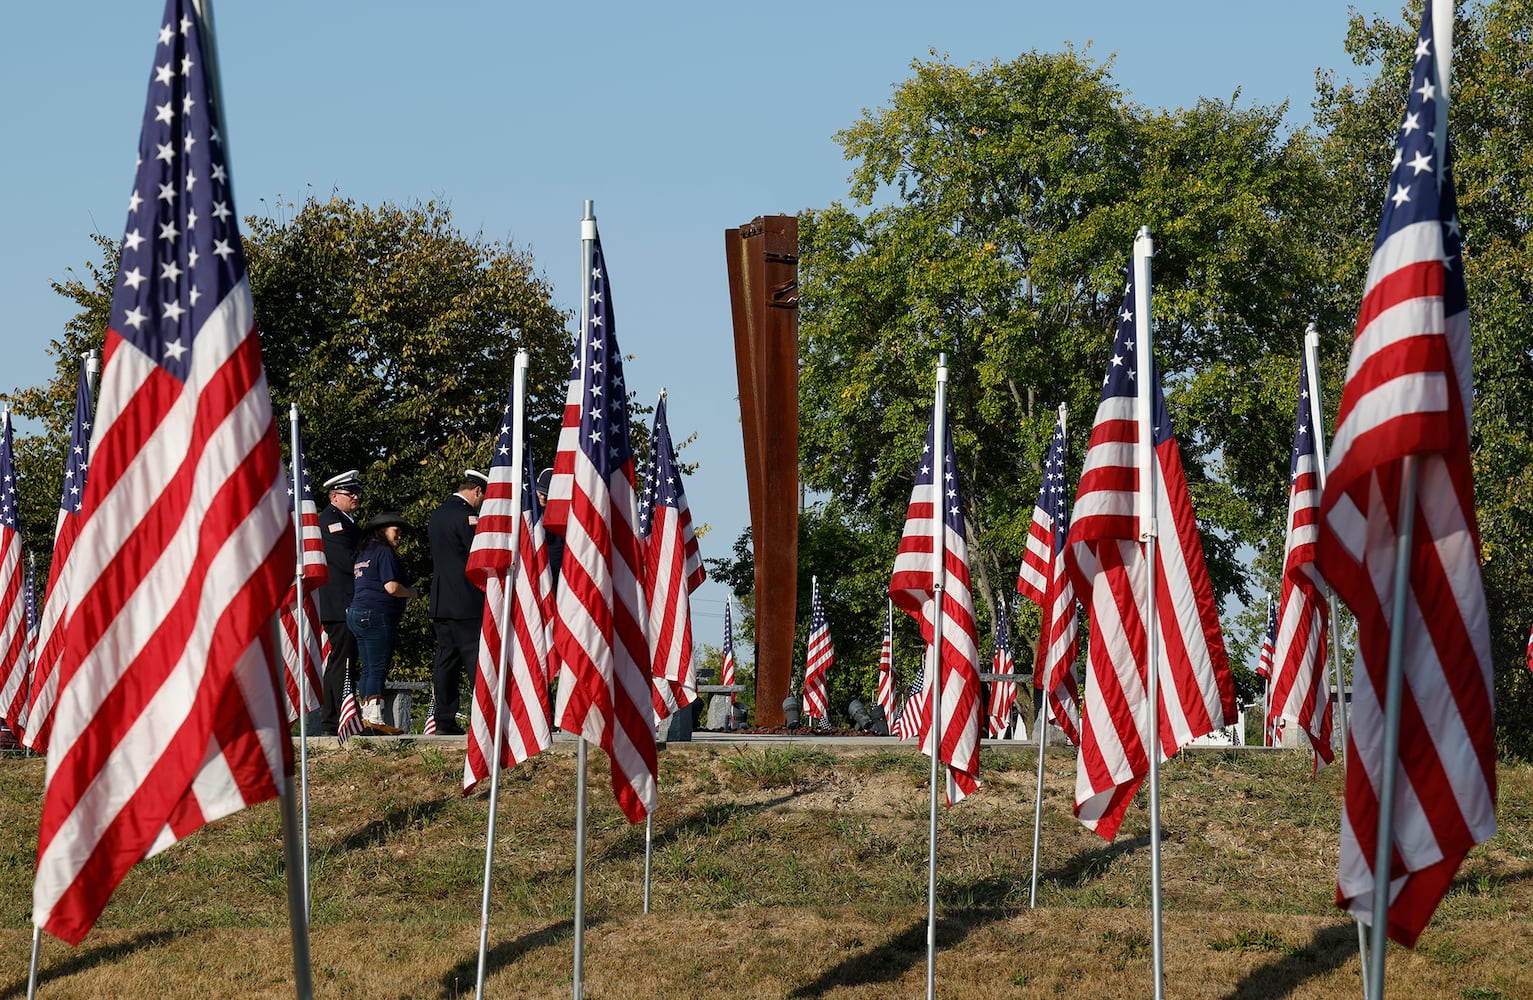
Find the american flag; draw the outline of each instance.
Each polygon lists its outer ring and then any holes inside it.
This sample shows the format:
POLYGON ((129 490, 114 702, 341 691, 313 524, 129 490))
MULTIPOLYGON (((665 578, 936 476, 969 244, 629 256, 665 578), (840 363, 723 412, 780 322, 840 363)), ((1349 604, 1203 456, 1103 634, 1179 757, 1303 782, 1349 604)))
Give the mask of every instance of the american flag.
POLYGON ((81 941, 128 869, 217 817, 276 796, 292 771, 292 749, 283 720, 271 627, 295 568, 286 486, 234 206, 201 11, 193 0, 168 0, 159 34, 140 139, 139 160, 109 317, 90 478, 83 496, 80 533, 65 566, 71 602, 49 753, 33 904, 35 924, 72 944, 81 941))
POLYGON ((362 734, 364 727, 348 674, 343 679, 343 695, 338 717, 337 739, 339 744, 344 746, 349 737, 362 734))
POLYGON ((950 806, 975 790, 979 784, 980 719, 978 654, 963 508, 950 431, 945 434, 940 457, 936 453, 934 437, 934 424, 928 429, 890 585, 890 599, 918 620, 928 649, 936 640, 940 665, 937 687, 941 712, 941 747, 932 748, 929 693, 924 692, 907 702, 906 715, 918 704, 918 715, 909 721, 917 724, 924 754, 938 753, 947 767, 947 800, 950 806), (941 635, 934 637, 936 613, 934 590, 938 556, 943 560, 945 579, 941 635), (940 532, 942 540, 939 550, 935 536, 940 532))
POLYGON ((1273 661, 1278 623, 1278 607, 1269 594, 1267 598, 1268 619, 1260 647, 1256 674, 1263 679, 1263 745, 1273 746, 1279 734, 1275 725, 1272 709, 1272 693, 1273 661))
POLYGON ((891 732, 899 740, 911 739, 919 736, 923 730, 922 721, 929 718, 929 702, 926 696, 924 681, 924 661, 918 667, 897 717, 891 726, 891 732))
POLYGON ((893 608, 892 601, 887 605, 885 627, 880 650, 876 700, 893 732, 896 720, 896 700, 897 696, 892 658, 892 612, 893 608))
POLYGON ((637 533, 638 513, 627 401, 600 238, 593 245, 592 293, 587 303, 589 334, 580 397, 580 427, 573 454, 573 479, 554 629, 554 647, 559 666, 557 718, 562 729, 579 734, 608 753, 615 798, 630 822, 642 821, 656 803, 657 760, 641 542, 637 533))
POLYGON ((19 733, 24 722, 28 688, 29 665, 25 591, 25 562, 18 520, 18 494, 16 489, 10 408, 6 404, 0 422, 4 427, 0 431, 0 680, 0 713, 12 733, 19 733))
POLYGON ((423 725, 422 734, 428 736, 437 734, 437 727, 435 715, 435 701, 433 695, 429 702, 425 721, 423 725))
POLYGON ((286 716, 290 724, 298 720, 300 699, 300 657, 306 679, 306 704, 309 711, 319 707, 323 698, 321 677, 323 632, 315 599, 315 590, 329 579, 312 482, 300 439, 294 430, 293 468, 288 485, 288 510, 293 509, 295 489, 302 489, 297 505, 300 519, 299 536, 302 552, 299 574, 302 579, 302 635, 298 614, 298 579, 289 587, 279 612, 279 635, 284 668, 284 687, 286 716))
POLYGON ((654 681, 653 703, 657 719, 662 719, 697 700, 697 677, 692 655, 693 649, 690 595, 706 577, 668 425, 666 399, 663 391, 656 407, 642 496, 639 505, 639 522, 645 557, 644 583, 654 681))
POLYGON ((1131 799, 1149 769, 1146 624, 1140 611, 1146 604, 1149 573, 1139 534, 1139 475, 1136 467, 1137 391, 1150 392, 1156 514, 1159 530, 1153 579, 1159 596, 1156 658, 1160 686, 1158 716, 1162 760, 1170 757, 1189 742, 1235 719, 1234 691, 1213 592, 1204 561, 1197 526, 1157 370, 1151 363, 1150 386, 1137 386, 1137 351, 1145 335, 1135 330, 1135 289, 1131 280, 1127 288, 1076 499, 1065 558, 1077 594, 1087 595, 1090 614, 1089 654, 1075 797, 1075 814, 1085 826, 1111 841, 1131 799))
POLYGON ((816 577, 812 577, 811 624, 807 646, 805 674, 803 684, 803 698, 805 714, 814 719, 828 721, 828 705, 827 682, 828 671, 835 662, 835 653, 832 639, 826 621, 816 577))
POLYGON ((513 460, 517 429, 513 385, 500 424, 466 570, 469 578, 484 589, 486 597, 481 623, 480 642, 469 717, 463 784, 465 795, 491 774, 497 713, 496 695, 503 667, 509 669, 505 680, 504 734, 500 767, 522 762, 551 745, 549 655, 554 607, 553 584, 532 472, 535 467, 530 450, 523 448, 524 474, 517 483, 513 460), (511 626, 509 637, 505 630, 508 579, 511 626))
MULTIPOLYGON (((731 608, 731 602, 726 599, 724 613, 724 626, 723 645, 721 655, 720 684, 724 686, 731 686, 735 684, 735 663, 731 608)), ((728 695, 731 705, 735 703, 735 692, 730 691, 728 695)))
POLYGON ((30 662, 35 669, 40 621, 35 579, 35 554, 29 554, 24 579, 25 616, 27 640, 27 654, 30 662))
MULTIPOLYGON (((574 453, 579 448, 582 407, 583 377, 578 360, 570 374, 550 482, 548 486, 544 516, 545 531, 564 536, 574 488, 574 453)), ((585 317, 589 319, 592 310, 587 308, 585 317)))
POLYGON ((1045 464, 1017 584, 1017 591, 1040 608, 1040 638, 1034 673, 1034 688, 1045 693, 1050 716, 1072 744, 1079 744, 1079 687, 1074 666, 1079 644, 1078 609, 1073 582, 1067 570, 1063 554, 1069 534, 1068 492, 1065 465, 1067 455, 1066 410, 1061 406, 1045 464))
POLYGON ((1530 633, 1527 650, 1527 665, 1530 671, 1533 671, 1533 630, 1530 630, 1530 633))
POLYGON ((1356 615, 1358 634, 1340 852, 1338 902, 1361 922, 1372 925, 1378 797, 1383 778, 1384 711, 1390 632, 1403 629, 1403 701, 1400 722, 1387 931, 1392 939, 1411 947, 1446 891, 1467 851, 1496 834, 1496 759, 1489 623, 1479 564, 1479 540, 1470 458, 1472 379, 1467 292, 1447 129, 1450 31, 1438 38, 1434 15, 1451 27, 1452 8, 1427 2, 1419 34, 1413 76, 1361 307, 1329 460, 1316 559, 1323 576, 1356 615), (1391 585, 1406 457, 1415 456, 1418 481, 1405 620, 1393 621, 1391 585))
POLYGON ((24 744, 40 753, 47 753, 58 692, 58 664, 63 654, 66 634, 63 624, 67 619, 70 608, 69 588, 63 572, 80 529, 84 493, 89 463, 94 410, 87 365, 83 359, 77 381, 76 399, 56 525, 54 546, 38 628, 37 652, 32 669, 24 744))
MULTIPOLYGON (((994 681, 989 706, 988 735, 993 739, 1003 735, 1008 726, 1011 710, 1016 697, 1017 686, 1014 680, 994 681)), ((994 674, 1002 676, 1014 675, 1014 660, 1010 645, 1007 610, 1003 602, 999 610, 996 623, 992 670, 994 674)))
POLYGON ((1331 744, 1331 704, 1326 685, 1326 639, 1329 611, 1324 585, 1314 564, 1320 494, 1315 429, 1312 425, 1310 398, 1315 382, 1303 359, 1290 476, 1290 492, 1283 575, 1273 650, 1269 715, 1287 725, 1296 724, 1308 737, 1315 751, 1317 768, 1335 760, 1331 744))

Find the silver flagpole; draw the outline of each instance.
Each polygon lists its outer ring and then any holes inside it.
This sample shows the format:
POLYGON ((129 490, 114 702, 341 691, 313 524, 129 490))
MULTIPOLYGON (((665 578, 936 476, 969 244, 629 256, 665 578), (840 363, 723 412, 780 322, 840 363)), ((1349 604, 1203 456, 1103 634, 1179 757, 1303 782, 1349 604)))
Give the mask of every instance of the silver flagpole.
MULTIPOLYGON (((307 772, 307 739, 308 695, 306 654, 307 620, 303 608, 304 586, 304 560, 302 504, 306 491, 304 471, 295 466, 291 471, 293 490, 293 518, 296 551, 294 616, 297 630, 298 704, 295 708, 298 714, 300 758, 299 774, 303 895, 306 919, 311 916, 311 886, 309 866, 309 806, 307 772)), ((299 415, 296 401, 290 404, 290 454, 295 460, 301 450, 299 442, 299 415)))
MULTIPOLYGON (((946 531, 944 510, 940 502, 933 502, 933 618, 932 641, 927 652, 928 662, 927 682, 930 693, 931 717, 929 735, 931 752, 929 816, 927 962, 926 998, 932 1000, 935 994, 936 942, 936 888, 938 811, 941 738, 941 705, 943 690, 940 673, 944 615, 946 531)), ((932 489, 935 496, 940 496, 942 479, 946 468, 946 430, 945 399, 948 376, 946 354, 941 352, 937 369, 933 417, 933 444, 932 489)))
MULTIPOLYGON (((1306 329, 1304 348, 1309 377, 1310 409, 1316 455, 1317 482, 1323 495, 1327 474, 1323 413, 1318 370, 1319 333, 1312 322, 1306 329)), ((1332 651, 1332 670, 1336 679, 1337 703, 1337 716, 1342 754, 1343 774, 1347 765, 1348 705, 1346 687, 1343 676, 1339 607, 1334 591, 1327 584, 1325 588, 1329 608, 1332 651)), ((1361 922, 1356 922, 1364 1000, 1369 997, 1366 971, 1369 967, 1368 934, 1361 922)), ((1329 687, 1322 679, 1322 690, 1328 693, 1329 687)))
MULTIPOLYGON (((583 999, 584 911, 587 775, 587 747, 583 732, 577 735, 576 847, 573 927, 573 999, 583 999)), ((581 225, 582 259, 581 343, 578 377, 584 380, 590 333, 590 298, 593 292, 593 275, 595 244, 597 232, 593 201, 588 199, 584 204, 585 212, 581 225)))
POLYGON ((652 813, 646 816, 645 833, 645 851, 643 897, 643 907, 642 912, 647 915, 650 911, 651 874, 652 854, 652 813))
POLYGON ((506 727, 505 688, 510 665, 510 638, 514 631, 512 620, 512 594, 515 588, 522 517, 521 501, 524 484, 524 447, 523 432, 528 354, 524 347, 518 351, 514 363, 512 420, 512 509, 510 549, 511 557, 502 594, 502 613, 500 621, 500 646, 497 652, 497 676, 495 690, 495 715, 492 758, 490 764, 490 790, 475 997, 482 999, 485 981, 493 857, 497 821, 498 789, 506 727))
MULTIPOLYGON (((1049 692, 1042 689, 1046 678, 1040 680, 1037 676, 1041 660, 1050 638, 1041 632, 1034 661, 1035 688, 1041 692, 1035 721, 1038 726, 1037 775, 1032 852, 1033 852, 1030 897, 1030 908, 1036 907, 1041 829, 1041 800, 1044 782, 1044 760, 1047 741, 1047 707, 1049 692)), ((1059 424, 1062 429, 1066 425, 1067 407, 1062 403, 1058 406, 1059 424)))
POLYGON ((1152 438, 1152 404, 1153 341, 1151 323, 1151 260, 1155 251, 1148 226, 1143 226, 1135 240, 1133 254, 1136 318, 1136 396, 1138 465, 1140 480, 1139 503, 1146 567, 1146 653, 1148 732, 1150 846, 1151 854, 1154 999, 1164 1000, 1164 963, 1161 886, 1160 809, 1159 671, 1158 650, 1160 635, 1157 618, 1156 583, 1156 542, 1158 529, 1155 507, 1155 453, 1152 438))

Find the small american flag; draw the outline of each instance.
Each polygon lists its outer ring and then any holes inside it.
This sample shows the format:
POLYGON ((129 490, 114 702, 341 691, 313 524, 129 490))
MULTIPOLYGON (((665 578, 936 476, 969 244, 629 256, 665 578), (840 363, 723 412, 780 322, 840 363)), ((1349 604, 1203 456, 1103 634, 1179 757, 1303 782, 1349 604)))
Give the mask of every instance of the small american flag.
POLYGON ((1072 744, 1079 744, 1079 687, 1074 666, 1079 644, 1078 611, 1074 588, 1063 554, 1069 534, 1068 496, 1065 463, 1067 454, 1066 409, 1061 405, 1046 460, 1016 589, 1040 608, 1040 636, 1034 672, 1034 688, 1044 692, 1051 717, 1072 744))
POLYGON ((429 702, 425 721, 423 725, 422 735, 435 735, 437 732, 437 727, 435 714, 436 710, 434 696, 433 694, 429 702))
POLYGON ((803 697, 805 714, 814 719, 828 721, 827 677, 829 669, 835 662, 835 653, 832 639, 826 621, 816 577, 812 577, 811 626, 807 647, 805 675, 803 685, 803 697))
POLYGON ((1374 862, 1384 761, 1384 698, 1391 631, 1403 631, 1403 698, 1396 771, 1400 793, 1393 805, 1388 935, 1412 947, 1450 885, 1467 851, 1495 835, 1497 787, 1492 658, 1470 458, 1472 371, 1468 303, 1448 129, 1452 7, 1429 0, 1423 13, 1409 93, 1363 298, 1330 455, 1316 556, 1322 575, 1356 615, 1358 637, 1340 845, 1338 901, 1362 923, 1373 924, 1374 862), (1393 565, 1401 516, 1413 518, 1405 620, 1391 621, 1393 565), (1418 492, 1415 510, 1407 515, 1398 509, 1407 457, 1416 461, 1418 492))
POLYGON ((893 605, 891 600, 886 606, 886 621, 880 650, 877 685, 877 704, 882 709, 886 722, 890 725, 892 733, 896 719, 896 699, 897 695, 892 658, 892 617, 893 605))
POLYGON ((35 925, 73 944, 82 940, 127 870, 212 820, 275 796, 292 771, 292 748, 284 725, 271 625, 296 568, 286 486, 225 156, 225 140, 200 5, 190 0, 168 0, 159 33, 143 120, 137 169, 108 321, 91 475, 82 500, 82 526, 65 568, 72 596, 41 820, 33 909, 35 925))
POLYGON ((938 754, 948 770, 947 799, 949 806, 976 790, 979 784, 980 713, 978 655, 962 499, 949 428, 941 443, 934 441, 936 407, 928 430, 890 584, 890 599, 918 620, 928 648, 936 642, 940 666, 935 687, 939 694, 942 722, 940 747, 932 747, 929 693, 914 700, 924 705, 915 719, 926 755, 938 754), (938 558, 945 571, 941 635, 935 635, 937 614, 935 592, 938 558))
POLYGON ((929 703, 925 695, 924 674, 925 666, 923 662, 918 668, 896 718, 890 730, 898 740, 918 738, 922 730, 922 720, 929 717, 929 703))
POLYGON ((295 430, 294 435, 293 471, 288 484, 289 509, 298 508, 302 554, 299 569, 302 585, 302 620, 298 614, 298 579, 288 589, 279 612, 279 636, 284 668, 285 709, 289 723, 298 721, 300 698, 304 697, 308 712, 320 707, 323 699, 321 644, 322 627, 315 598, 315 590, 330 579, 312 483, 301 441, 295 430), (300 659, 306 681, 304 693, 300 694, 300 659), (301 491, 295 504, 294 491, 301 491))
POLYGON ((581 371, 580 424, 570 466, 573 486, 567 521, 553 642, 559 666, 557 717, 561 728, 601 747, 609 755, 614 796, 630 823, 642 820, 656 805, 657 758, 641 545, 627 399, 602 246, 598 236, 593 247, 592 295, 586 304, 590 334, 581 371))
POLYGON ((344 746, 349 737, 361 734, 364 730, 362 720, 352 687, 349 674, 343 678, 343 694, 338 721, 337 737, 340 744, 344 746))
POLYGON ((697 682, 693 648, 690 595, 706 577, 667 421, 666 395, 663 391, 656 407, 642 496, 639 505, 639 522, 645 557, 644 581, 654 684, 653 700, 656 718, 661 720, 697 700, 697 682))
POLYGON ((1533 629, 1530 629, 1530 633, 1527 650, 1527 665, 1530 671, 1533 671, 1533 629))
POLYGON ((1267 746, 1277 745, 1280 737, 1272 711, 1272 692, 1273 660, 1278 621, 1276 604, 1269 593, 1266 600, 1268 616, 1267 625, 1262 638, 1256 672, 1263 681, 1263 698, 1264 728, 1263 743, 1267 746))
MULTIPOLYGON (((726 599, 724 613, 724 623, 723 646, 721 654, 720 684, 724 686, 731 686, 735 684, 735 662, 731 607, 731 602, 726 599)), ((729 692, 729 699, 732 706, 735 701, 735 692, 729 692)))
POLYGON ((524 761, 552 745, 549 696, 551 632, 554 609, 553 582, 532 472, 535 467, 530 449, 523 450, 525 472, 520 483, 516 482, 513 458, 515 435, 524 431, 515 427, 515 389, 512 385, 499 427, 486 488, 467 565, 469 577, 486 592, 467 735, 463 787, 465 795, 491 774, 497 713, 504 712, 504 733, 500 763, 502 768, 524 761), (495 704, 502 670, 506 668, 504 705, 495 704), (504 618, 509 588, 510 624, 509 634, 504 618))
POLYGON ((1320 499, 1316 441, 1317 429, 1312 426, 1311 393, 1315 381, 1306 361, 1302 359, 1295 435, 1290 468, 1290 493, 1281 596, 1277 606, 1271 664, 1270 716, 1287 724, 1296 724, 1308 737, 1316 755, 1316 769, 1335 760, 1331 740, 1331 703, 1325 683, 1327 654, 1326 639, 1329 618, 1328 597, 1314 561, 1320 499))
MULTIPOLYGON (((988 715, 988 735, 993 739, 1003 735, 1009 724, 1011 710, 1016 698, 1017 686, 1015 680, 1002 680, 993 682, 988 715)), ((998 676, 1010 676, 1014 674, 1014 660, 1010 645, 1007 618, 1007 609, 1003 603, 998 610, 995 633, 995 640, 991 671, 998 676)))
POLYGON ((0 680, 0 713, 12 733, 22 732, 27 699, 29 667, 25 588, 26 576, 24 554, 18 519, 18 502, 12 446, 12 430, 10 408, 6 404, 0 422, 4 427, 0 431, 0 680))
POLYGON ((1137 385, 1137 349, 1148 349, 1148 331, 1137 331, 1134 283, 1127 287, 1077 495, 1065 555, 1077 595, 1086 595, 1090 614, 1090 642, 1074 809, 1082 824, 1111 841, 1134 794, 1148 772, 1149 720, 1157 718, 1162 759, 1235 718, 1234 691, 1213 593, 1181 461, 1157 371, 1151 357, 1149 385, 1137 385), (1155 507, 1159 531, 1153 575, 1140 540, 1140 477, 1136 462, 1138 395, 1149 392, 1155 507), (1160 705, 1148 706, 1146 625, 1142 617, 1152 579, 1158 593, 1156 654, 1160 705))
POLYGON ((67 564, 82 521, 81 512, 89 462, 94 410, 86 362, 82 360, 77 382, 75 405, 56 526, 53 553, 38 628, 37 653, 33 663, 24 744, 40 753, 47 753, 51 733, 59 679, 57 668, 63 653, 66 633, 63 624, 67 619, 70 607, 69 587, 62 571, 67 564))

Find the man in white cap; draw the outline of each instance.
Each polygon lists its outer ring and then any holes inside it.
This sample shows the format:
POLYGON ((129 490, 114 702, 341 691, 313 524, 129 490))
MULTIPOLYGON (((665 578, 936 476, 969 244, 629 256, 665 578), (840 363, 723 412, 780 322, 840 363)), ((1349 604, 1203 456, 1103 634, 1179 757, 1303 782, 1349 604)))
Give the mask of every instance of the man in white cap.
POLYGON ((457 720, 463 674, 474 677, 477 659, 484 602, 483 592, 466 577, 466 566, 476 527, 478 510, 484 499, 488 478, 484 473, 469 468, 465 471, 457 491, 436 508, 429 521, 428 534, 433 563, 429 608, 437 641, 432 677, 435 708, 436 732, 440 735, 462 735, 464 731, 457 720))
POLYGON ((346 676, 350 675, 354 691, 359 683, 357 643, 346 622, 346 612, 353 599, 354 585, 353 563, 363 533, 357 518, 362 488, 358 469, 343 472, 324 482, 330 503, 319 514, 320 530, 329 571, 329 581, 316 590, 317 608, 331 648, 323 673, 323 704, 320 734, 330 736, 337 734, 346 676))

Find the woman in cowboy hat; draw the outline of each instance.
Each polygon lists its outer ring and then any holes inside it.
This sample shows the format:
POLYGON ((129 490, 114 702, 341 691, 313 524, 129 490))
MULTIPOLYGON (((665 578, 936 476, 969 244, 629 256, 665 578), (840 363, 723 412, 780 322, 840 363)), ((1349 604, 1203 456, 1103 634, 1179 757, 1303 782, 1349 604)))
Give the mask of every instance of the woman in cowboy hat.
POLYGON ((402 730, 383 722, 382 697, 394 649, 399 621, 408 602, 419 597, 419 592, 407 583, 403 565, 396 552, 398 541, 408 524, 398 512, 381 512, 367 522, 354 566, 354 595, 347 613, 347 622, 356 639, 361 668, 358 692, 364 728, 393 736, 402 730))

